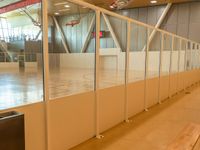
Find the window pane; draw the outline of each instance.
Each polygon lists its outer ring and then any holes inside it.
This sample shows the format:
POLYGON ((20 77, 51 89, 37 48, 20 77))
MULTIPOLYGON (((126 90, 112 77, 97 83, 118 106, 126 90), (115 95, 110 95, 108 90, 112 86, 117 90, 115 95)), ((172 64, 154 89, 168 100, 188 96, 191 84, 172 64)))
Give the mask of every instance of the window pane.
POLYGON ((160 58, 161 41, 162 37, 161 33, 159 32, 151 29, 150 31, 149 40, 149 52, 148 69, 148 74, 147 78, 152 78, 157 77, 159 76, 160 58))
POLYGON ((140 26, 136 24, 132 23, 131 26, 131 36, 130 41, 131 39, 131 44, 129 56, 129 80, 128 78, 129 83, 135 82, 140 80, 144 80, 145 76, 145 64, 147 41, 147 28, 142 26, 140 26))
POLYGON ((191 54, 192 50, 192 43, 191 42, 187 42, 186 56, 186 70, 191 70, 192 64, 191 65, 191 60, 192 52, 191 54))
POLYGON ((163 52, 162 57, 163 55, 162 60, 162 65, 161 74, 162 76, 169 75, 170 67, 170 61, 172 46, 172 40, 171 36, 170 36, 166 34, 164 34, 163 39, 164 37, 163 42, 163 52))
POLYGON ((99 85, 100 89, 102 89, 119 85, 121 85, 125 84, 125 60, 127 45, 127 23, 126 21, 106 14, 102 14, 101 17, 101 35, 100 40, 101 44, 100 47, 100 53, 99 57, 100 63, 98 70, 99 69, 100 78, 99 85))
POLYGON ((51 99, 85 92, 94 91, 95 62, 95 12, 87 8, 65 1, 60 3, 55 1, 49 0, 49 25, 48 29, 49 47, 49 60, 50 76, 49 85, 50 97, 51 99))
POLYGON ((179 59, 178 61, 179 57, 180 43, 180 39, 176 38, 174 38, 174 46, 172 54, 172 58, 170 59, 172 59, 171 72, 173 74, 178 72, 178 63, 179 59))
POLYGON ((40 33, 40 38, 36 38, 35 34, 41 31, 41 3, 37 3, 35 4, 27 5, 27 6, 1 14, 0 15, 1 20, 0 21, 0 76, 0 109, 6 109, 12 107, 37 102, 43 100, 43 64, 40 58, 42 54, 42 41, 41 37, 42 33, 40 33), (29 39, 25 38, 31 35, 33 31, 34 33, 33 38, 29 39), (24 21, 18 21, 22 19, 24 21))

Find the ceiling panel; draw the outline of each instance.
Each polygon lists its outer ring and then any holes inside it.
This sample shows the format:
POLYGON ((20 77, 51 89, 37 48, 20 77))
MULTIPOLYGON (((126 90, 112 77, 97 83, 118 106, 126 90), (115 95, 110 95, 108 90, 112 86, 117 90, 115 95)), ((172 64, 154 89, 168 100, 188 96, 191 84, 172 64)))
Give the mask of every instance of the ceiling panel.
MULTIPOLYGON (((127 8, 145 7, 148 6, 161 5, 169 3, 169 2, 176 3, 189 2, 194 1, 196 0, 156 0, 159 2, 155 4, 151 4, 150 1, 151 0, 131 0, 128 5, 129 6, 124 7, 127 8)), ((88 2, 97 6, 104 7, 102 8, 110 9, 109 5, 110 7, 110 3, 111 4, 115 1, 113 0, 82 0, 88 2)))

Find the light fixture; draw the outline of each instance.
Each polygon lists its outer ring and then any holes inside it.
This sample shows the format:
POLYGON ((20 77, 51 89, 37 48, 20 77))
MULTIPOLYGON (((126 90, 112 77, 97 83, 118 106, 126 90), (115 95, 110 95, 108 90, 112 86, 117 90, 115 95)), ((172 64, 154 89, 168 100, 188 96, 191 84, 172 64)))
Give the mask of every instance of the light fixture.
POLYGON ((54 6, 65 5, 63 4, 68 4, 68 2, 58 2, 60 3, 55 3, 54 6))
POLYGON ((151 2, 150 0, 151 4, 156 4, 158 2, 155 0, 151 0, 151 2))
POLYGON ((53 14, 58 15, 61 13, 56 12, 53 14))
POLYGON ((114 9, 114 6, 112 5, 109 6, 111 7, 109 8, 114 9))
POLYGON ((69 11, 71 9, 61 9, 58 11, 62 12, 69 11))
POLYGON ((64 7, 69 8, 71 6, 67 5, 64 5, 64 7))

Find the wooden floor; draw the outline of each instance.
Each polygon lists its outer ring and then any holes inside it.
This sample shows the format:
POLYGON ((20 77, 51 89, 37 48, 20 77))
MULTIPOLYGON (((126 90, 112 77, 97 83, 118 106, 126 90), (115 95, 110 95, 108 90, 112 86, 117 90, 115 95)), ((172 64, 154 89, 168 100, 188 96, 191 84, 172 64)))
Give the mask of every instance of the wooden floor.
POLYGON ((193 150, 200 150, 200 136, 199 138, 195 145, 193 150))
POLYGON ((7 109, 7 108, 25 104, 31 103, 39 101, 43 99, 43 87, 42 74, 37 72, 34 70, 30 70, 27 72, 22 71, 24 70, 12 69, 8 70, 2 69, 0 71, 0 109, 7 109))
MULTIPOLYGON (((34 68, 30 69, 21 70, 17 69, 0 69, 0 109, 4 109, 15 106, 31 103, 39 101, 42 101, 43 97, 43 75, 42 71, 34 68)), ((94 91, 94 69, 51 69, 50 71, 49 88, 50 98, 53 99, 66 96, 90 91, 94 91)), ((99 86, 101 89, 119 85, 125 84, 125 71, 123 70, 118 71, 114 70, 100 70, 99 82, 100 80, 99 86)), ((133 70, 129 72, 129 82, 133 82, 144 79, 144 71, 133 71, 133 70)), ((158 76, 158 72, 150 72, 148 77, 158 76)))
MULTIPOLYGON (((108 131, 102 134, 106 137, 100 140, 94 138, 70 150, 166 150, 167 146, 176 139, 177 135, 190 123, 200 124, 200 86, 191 88, 191 94, 182 93, 165 102, 150 109, 149 112, 144 112, 132 118, 132 122, 128 123, 123 123, 108 131)), ((194 150, 199 150, 200 142, 199 140, 196 145, 196 149, 194 150)))

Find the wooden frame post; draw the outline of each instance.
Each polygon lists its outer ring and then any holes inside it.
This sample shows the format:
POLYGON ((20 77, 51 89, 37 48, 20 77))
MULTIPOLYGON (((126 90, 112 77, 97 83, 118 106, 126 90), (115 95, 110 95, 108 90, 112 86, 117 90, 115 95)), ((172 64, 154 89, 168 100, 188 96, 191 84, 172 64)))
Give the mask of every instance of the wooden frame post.
POLYGON ((100 130, 99 124, 100 126, 99 110, 100 109, 99 106, 100 105, 99 102, 100 101, 99 94, 99 74, 100 74, 99 70, 100 66, 99 68, 99 63, 100 59, 99 61, 100 41, 100 16, 101 14, 99 10, 96 10, 96 45, 95 62, 95 101, 96 117, 96 138, 99 139, 103 138, 103 137, 100 133, 99 128, 100 130))
POLYGON ((161 83, 162 70, 162 66, 163 62, 162 64, 163 56, 164 42, 164 35, 165 34, 161 33, 161 42, 160 57, 159 72, 159 81, 158 96, 158 101, 160 105, 162 103, 160 91, 161 83))
POLYGON ((148 82, 147 84, 148 77, 148 73, 149 61, 149 45, 150 47, 149 43, 150 44, 149 40, 150 32, 150 28, 147 28, 147 45, 146 49, 145 64, 145 81, 144 96, 144 110, 147 111, 148 111, 148 108, 147 103, 148 105, 147 99, 148 101, 147 96, 147 86, 148 82))
POLYGON ((173 58, 174 44, 174 36, 172 36, 172 45, 170 53, 170 60, 169 73, 169 98, 171 98, 172 97, 171 92, 171 80, 172 70, 173 62, 173 58))
POLYGON ((128 104, 127 92, 129 80, 129 64, 130 50, 131 34, 131 23, 130 21, 126 22, 128 23, 127 26, 127 48, 126 53, 126 57, 125 61, 126 59, 125 66, 125 122, 129 122, 128 113, 128 106, 129 102, 128 104))
POLYGON ((42 20, 43 26, 42 24, 43 36, 43 62, 44 66, 43 70, 44 86, 44 103, 45 121, 45 144, 46 148, 44 149, 48 150, 50 149, 49 138, 49 132, 50 134, 49 125, 49 114, 50 116, 49 107, 49 64, 48 41, 48 1, 46 0, 42 0, 42 10, 43 16, 42 20))

